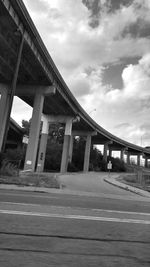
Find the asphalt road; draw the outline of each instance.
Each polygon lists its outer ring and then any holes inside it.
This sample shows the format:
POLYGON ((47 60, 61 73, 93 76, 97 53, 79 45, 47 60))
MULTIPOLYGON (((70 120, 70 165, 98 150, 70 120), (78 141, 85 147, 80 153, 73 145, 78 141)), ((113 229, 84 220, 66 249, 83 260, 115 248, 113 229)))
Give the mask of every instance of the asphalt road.
MULTIPOLYGON (((9 190, 0 190, 0 267, 18 267, 27 266, 31 267, 62 266, 126 266, 124 267, 133 266, 137 267, 146 266, 150 266, 150 199, 138 196, 126 191, 107 185, 100 179, 100 187, 99 196, 96 186, 96 195, 90 195, 90 191, 91 185, 85 187, 86 195, 82 194, 84 190, 84 181, 85 175, 82 182, 82 190, 72 194, 64 193, 51 193, 49 194, 45 193, 13 191, 9 190)), ((63 177, 63 181, 69 186, 70 190, 77 190, 71 181, 72 177, 63 177), (69 179, 68 184, 65 179, 69 179)), ((78 180, 76 186, 78 186, 78 180)))

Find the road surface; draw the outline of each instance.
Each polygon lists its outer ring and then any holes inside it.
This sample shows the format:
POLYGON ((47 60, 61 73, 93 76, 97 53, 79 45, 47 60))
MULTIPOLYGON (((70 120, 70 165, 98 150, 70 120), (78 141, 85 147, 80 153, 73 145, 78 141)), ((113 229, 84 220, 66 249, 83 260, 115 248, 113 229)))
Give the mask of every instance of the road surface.
POLYGON ((31 267, 62 266, 119 266, 129 267, 134 266, 138 267, 145 266, 150 266, 150 199, 138 196, 132 193, 112 186, 103 182, 102 176, 94 173, 90 175, 69 175, 61 177, 63 182, 70 191, 69 195, 65 188, 63 193, 46 193, 28 192, 5 190, 0 190, 0 266, 5 267, 14 267, 27 266, 31 267), (91 184, 90 177, 92 178, 91 184))

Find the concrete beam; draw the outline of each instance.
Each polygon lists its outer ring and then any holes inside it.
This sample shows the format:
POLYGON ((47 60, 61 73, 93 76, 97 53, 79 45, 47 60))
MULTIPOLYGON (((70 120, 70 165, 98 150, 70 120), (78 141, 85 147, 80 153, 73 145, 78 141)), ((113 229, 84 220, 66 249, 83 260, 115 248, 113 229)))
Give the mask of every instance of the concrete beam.
POLYGON ((97 135, 97 132, 95 131, 73 131, 72 134, 74 136, 89 136, 87 135, 93 136, 97 135))
POLYGON ((56 92, 56 87, 52 86, 47 86, 49 87, 45 87, 44 92, 43 91, 44 96, 54 95, 56 92))
POLYGON ((133 156, 142 155, 142 153, 138 152, 133 152, 129 151, 130 155, 133 156))
POLYGON ((68 116, 60 116, 62 115, 58 116, 52 115, 51 116, 47 116, 49 123, 55 123, 53 122, 60 123, 66 123, 66 122, 68 118, 68 116))
POLYGON ((109 146, 112 151, 121 151, 121 148, 117 148, 112 146, 109 146))
POLYGON ((73 122, 71 123, 76 122, 76 118, 70 116, 60 115, 57 116, 53 115, 48 115, 46 116, 49 123, 68 123, 66 122, 71 121, 73 122))
POLYGON ((17 86, 16 91, 16 95, 19 96, 32 95, 32 96, 36 94, 37 91, 41 91, 41 93, 45 96, 52 95, 50 94, 55 94, 56 92, 56 88, 53 86, 34 86, 24 85, 20 86, 21 85, 17 86))
POLYGON ((114 143, 112 142, 114 141, 108 141, 104 139, 105 140, 92 140, 93 144, 96 145, 103 145, 108 142, 111 142, 113 143, 110 143, 110 145, 114 143))

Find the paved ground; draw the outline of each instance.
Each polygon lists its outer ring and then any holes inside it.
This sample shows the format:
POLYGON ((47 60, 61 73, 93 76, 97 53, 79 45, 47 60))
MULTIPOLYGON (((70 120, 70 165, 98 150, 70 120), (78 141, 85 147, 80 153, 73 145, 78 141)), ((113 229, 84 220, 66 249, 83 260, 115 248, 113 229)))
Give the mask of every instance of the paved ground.
POLYGON ((126 190, 138 195, 148 197, 150 198, 150 193, 148 192, 132 186, 124 184, 116 179, 115 178, 123 174, 119 173, 111 173, 109 176, 106 172, 102 173, 103 172, 99 173, 89 172, 91 173, 71 173, 64 175, 59 175, 60 181, 62 186, 63 187, 59 190, 53 188, 30 186, 20 186, 12 184, 0 184, 0 189, 6 189, 28 191, 34 192, 35 191, 39 192, 56 193, 70 194, 81 195, 87 195, 94 196, 106 193, 112 195, 112 198, 116 193, 119 197, 119 195, 125 195, 123 196, 129 195, 129 198, 133 196, 124 191, 126 190), (107 183, 106 182, 112 185, 113 185, 108 187, 107 183), (119 189, 115 188, 114 185, 118 188, 119 189), (124 190, 120 190, 120 188, 124 190))
MULTIPOLYGON (((65 185, 67 189, 73 190, 76 191, 91 192, 98 193, 117 194, 125 194, 126 196, 127 192, 123 190, 122 191, 118 188, 113 187, 115 186, 108 186, 106 182, 103 181, 104 177, 108 177, 108 174, 104 172, 99 172, 97 173, 93 172, 89 172, 87 173, 71 174, 61 175, 60 178, 61 183, 65 185)), ((118 175, 116 174, 112 174, 111 173, 112 177, 116 177, 118 175)))
POLYGON ((137 267, 150 266, 150 258, 149 254, 150 242, 150 198, 145 198, 105 183, 99 174, 89 173, 91 174, 67 175, 63 175, 60 179, 69 188, 58 191, 51 191, 51 193, 44 193, 4 190, 0 190, 0 266, 5 267, 18 267, 22 266, 35 267, 60 266, 84 266, 129 267, 137 267))
POLYGON ((137 189, 131 190, 123 190, 128 188, 129 187, 130 189, 133 188, 122 183, 116 182, 115 178, 120 176, 122 174, 120 173, 113 173, 109 174, 105 172, 87 172, 89 173, 70 174, 62 175, 59 177, 61 182, 65 186, 67 190, 76 191, 81 193, 85 192, 90 193, 101 194, 105 194, 105 193, 113 196, 116 195, 127 196, 131 197, 136 194, 134 192, 138 193, 138 191, 142 191, 139 193, 143 192, 143 195, 149 196, 150 198, 150 195, 147 191, 146 194, 143 190, 137 189), (108 185, 105 180, 106 180, 111 183, 108 187, 108 185), (118 185, 119 186, 114 186, 113 184, 118 185), (122 185, 122 189, 120 188, 122 185))

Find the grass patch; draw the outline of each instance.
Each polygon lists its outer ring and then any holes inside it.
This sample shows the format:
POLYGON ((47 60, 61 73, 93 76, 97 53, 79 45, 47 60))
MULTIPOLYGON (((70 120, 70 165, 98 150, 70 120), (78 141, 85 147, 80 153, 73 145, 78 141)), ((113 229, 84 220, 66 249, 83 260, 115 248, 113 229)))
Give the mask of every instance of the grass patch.
POLYGON ((138 177, 136 173, 132 174, 134 173, 130 174, 125 174, 121 175, 118 179, 117 177, 117 180, 123 183, 137 188, 142 189, 146 191, 150 192, 150 186, 149 179, 145 179, 147 178, 145 176, 144 179, 143 178, 141 183, 138 179, 138 177))
POLYGON ((60 182, 58 177, 56 174, 48 173, 44 173, 40 174, 36 173, 31 173, 32 172, 28 173, 20 173, 20 175, 18 176, 8 176, 0 175, 0 184, 12 184, 20 186, 27 186, 51 188, 60 188, 60 182))
POLYGON ((124 181, 128 182, 129 183, 133 183, 131 184, 137 183, 137 175, 135 174, 130 174, 132 175, 127 175, 123 176, 124 181))

